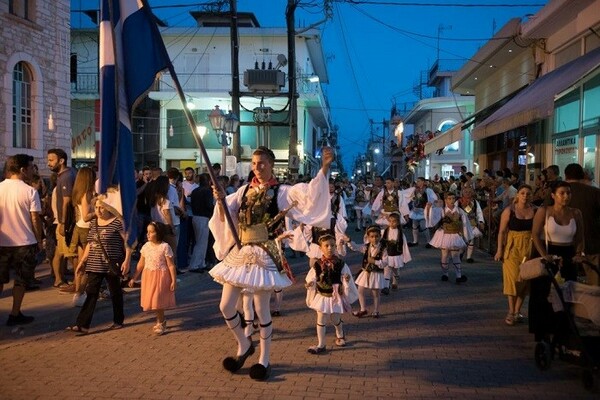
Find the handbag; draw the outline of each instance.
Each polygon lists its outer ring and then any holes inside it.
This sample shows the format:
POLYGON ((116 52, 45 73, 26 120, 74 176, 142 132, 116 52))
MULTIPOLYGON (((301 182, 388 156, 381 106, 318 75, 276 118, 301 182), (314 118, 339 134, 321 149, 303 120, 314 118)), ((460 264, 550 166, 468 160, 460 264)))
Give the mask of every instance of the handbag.
MULTIPOLYGON (((540 256, 527 260, 527 257, 525 257, 519 267, 519 281, 534 279, 548 274, 547 270, 545 266, 545 257, 540 256)), ((548 219, 547 210, 545 210, 545 223, 544 227, 545 239, 546 252, 548 252, 548 244, 547 223, 548 219)))
MULTIPOLYGON (((105 248, 102 243, 98 238, 93 240, 99 244, 105 258, 108 262, 108 274, 112 276, 122 277, 121 263, 113 260, 108 254, 105 248)), ((96 237, 100 237, 99 236, 98 226, 96 224, 96 230, 97 234, 96 237)))

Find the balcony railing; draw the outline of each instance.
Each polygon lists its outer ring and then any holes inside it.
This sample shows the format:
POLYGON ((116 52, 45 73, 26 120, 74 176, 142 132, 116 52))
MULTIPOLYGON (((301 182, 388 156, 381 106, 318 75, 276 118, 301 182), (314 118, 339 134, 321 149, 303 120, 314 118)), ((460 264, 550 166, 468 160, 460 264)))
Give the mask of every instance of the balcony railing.
POLYGON ((99 93, 99 73, 80 73, 76 75, 76 80, 71 81, 71 92, 75 93, 84 94, 95 94, 99 93))

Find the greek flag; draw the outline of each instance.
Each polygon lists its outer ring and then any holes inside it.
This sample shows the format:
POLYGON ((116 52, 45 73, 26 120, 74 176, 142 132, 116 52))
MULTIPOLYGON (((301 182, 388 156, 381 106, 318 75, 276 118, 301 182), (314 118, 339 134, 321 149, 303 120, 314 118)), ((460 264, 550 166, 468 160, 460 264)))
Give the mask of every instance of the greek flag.
POLYGON ((119 185, 124 223, 128 234, 128 243, 132 245, 137 235, 135 215, 136 190, 134 172, 133 140, 131 131, 132 111, 150 88, 158 74, 171 64, 161 36, 146 0, 101 0, 100 40, 101 106, 101 133, 99 166, 100 192, 105 193, 109 185, 119 185))

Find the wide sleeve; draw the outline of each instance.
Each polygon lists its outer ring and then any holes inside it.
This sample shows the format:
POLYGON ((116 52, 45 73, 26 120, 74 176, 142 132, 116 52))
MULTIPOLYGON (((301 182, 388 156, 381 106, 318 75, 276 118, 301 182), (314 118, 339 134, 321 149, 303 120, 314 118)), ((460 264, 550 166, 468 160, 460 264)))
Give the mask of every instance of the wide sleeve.
MULTIPOLYGON (((214 249, 216 258, 220 260, 224 259, 232 247, 235 245, 237 232, 232 232, 228 224, 222 208, 221 206, 215 205, 214 211, 213 215, 209 221, 209 228, 215 238, 214 249)), ((233 222, 234 227, 238 227, 238 212, 241 206, 244 192, 246 185, 242 186, 236 192, 226 197, 225 201, 233 222)))
POLYGON ((402 217, 406 215, 409 215, 410 211, 409 204, 412 199, 414 196, 415 187, 412 187, 399 191, 399 210, 401 214, 402 217))
POLYGON ((343 296, 350 305, 358 300, 358 289, 355 283, 350 269, 346 263, 341 271, 342 277, 343 296))
POLYGON ((289 207, 293 202, 297 203, 295 207, 291 208, 288 214, 289 217, 299 222, 322 228, 330 228, 331 212, 328 178, 321 171, 308 183, 298 183, 292 186, 281 185, 278 194, 278 206, 281 211, 289 207))
POLYGON ((467 242, 473 239, 473 231, 468 216, 463 210, 459 208, 460 213, 463 226, 463 236, 465 241, 467 242))
POLYGON ((380 190, 376 197, 371 206, 372 213, 377 214, 382 207, 383 196, 385 191, 385 189, 381 189, 383 190, 380 190))
POLYGON ((432 206, 427 209, 426 210, 425 215, 426 227, 430 228, 435 226, 435 225, 439 223, 443 216, 445 207, 440 207, 432 205, 432 206))
POLYGON ((484 223, 485 221, 481 205, 480 204, 477 200, 475 200, 477 217, 477 222, 480 223, 484 223))

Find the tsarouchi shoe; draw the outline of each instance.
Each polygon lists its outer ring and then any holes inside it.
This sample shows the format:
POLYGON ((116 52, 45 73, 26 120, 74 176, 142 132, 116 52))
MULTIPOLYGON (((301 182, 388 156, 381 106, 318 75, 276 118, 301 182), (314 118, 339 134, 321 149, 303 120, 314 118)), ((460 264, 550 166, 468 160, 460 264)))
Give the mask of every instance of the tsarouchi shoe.
POLYGON ((223 360, 223 367, 227 370, 233 373, 237 371, 242 368, 247 358, 255 352, 255 348, 252 342, 251 338, 247 338, 250 340, 250 346, 246 352, 243 355, 234 357, 228 357, 223 360))

